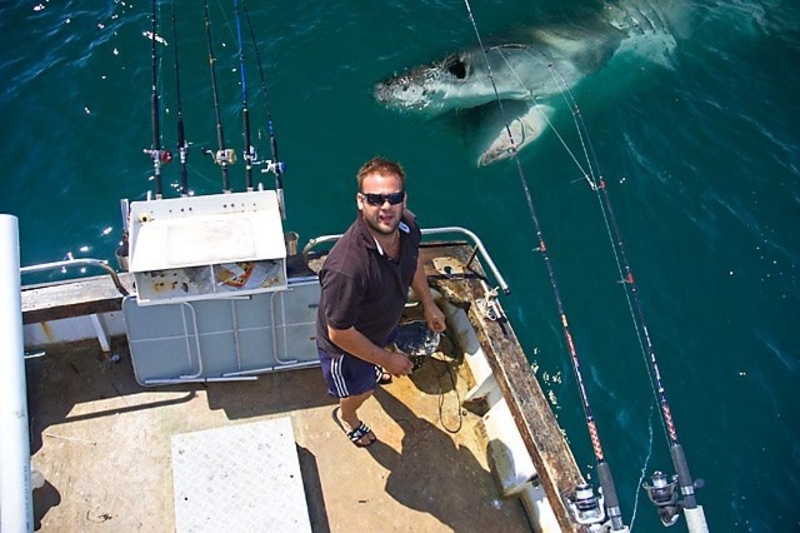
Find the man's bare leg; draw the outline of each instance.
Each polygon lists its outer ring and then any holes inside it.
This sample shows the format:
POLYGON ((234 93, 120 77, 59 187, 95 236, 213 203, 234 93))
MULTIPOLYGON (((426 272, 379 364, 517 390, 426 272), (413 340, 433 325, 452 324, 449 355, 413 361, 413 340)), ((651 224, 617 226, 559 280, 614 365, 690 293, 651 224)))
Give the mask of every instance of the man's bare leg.
MULTIPOLYGON (((373 393, 373 389, 364 393, 344 398, 340 398, 340 416, 345 425, 347 432, 351 431, 358 427, 361 422, 356 412, 373 393)), ((358 442, 365 445, 374 440, 374 434, 371 433, 362 437, 358 442)))

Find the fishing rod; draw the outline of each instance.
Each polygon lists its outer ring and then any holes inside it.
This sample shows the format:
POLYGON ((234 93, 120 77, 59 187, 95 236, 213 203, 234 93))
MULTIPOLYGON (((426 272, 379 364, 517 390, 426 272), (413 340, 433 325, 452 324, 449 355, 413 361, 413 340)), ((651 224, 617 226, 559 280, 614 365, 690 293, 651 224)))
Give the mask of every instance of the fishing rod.
POLYGON ((143 150, 144 153, 150 156, 153 162, 154 168, 155 195, 156 199, 161 199, 163 195, 161 171, 161 165, 169 163, 172 159, 172 154, 168 151, 161 149, 160 133, 159 106, 159 98, 157 82, 158 59, 157 50, 157 0, 153 0, 152 7, 152 29, 151 36, 152 44, 152 81, 151 104, 152 132, 152 148, 143 150))
POLYGON ((640 344, 644 340, 642 348, 647 354, 651 379, 655 381, 653 389, 660 407, 662 420, 668 436, 670 453, 676 473, 675 479, 669 481, 663 472, 656 470, 651 477, 651 484, 643 483, 643 487, 652 503, 656 506, 660 518, 664 526, 675 525, 682 509, 685 513, 690 533, 708 532, 702 507, 697 504, 694 490, 704 486, 703 480, 692 480, 683 448, 678 439, 677 432, 663 383, 654 348, 639 297, 632 270, 628 261, 626 251, 611 203, 606 183, 601 177, 597 189, 597 194, 602 197, 604 216, 613 233, 612 246, 616 243, 616 253, 619 258, 618 266, 622 283, 626 288, 626 298, 636 313, 632 318, 640 339, 640 344), (679 501, 676 491, 679 484, 683 500, 679 501))
POLYGON ((216 152, 208 148, 204 149, 204 153, 211 156, 216 164, 220 165, 222 170, 223 184, 223 193, 230 193, 231 191, 228 166, 234 164, 236 160, 235 151, 232 149, 225 148, 225 142, 219 100, 214 57, 211 33, 211 25, 208 8, 208 1, 204 0, 204 6, 206 34, 209 54, 209 62, 211 75, 213 96, 215 112, 218 149, 216 152))
POLYGON ((670 526, 676 523, 682 509, 685 513, 690 533, 708 531, 702 507, 697 504, 694 490, 701 488, 704 484, 703 480, 692 480, 683 448, 679 441, 676 428, 664 387, 654 348, 639 297, 633 274, 612 206, 606 182, 601 177, 597 189, 598 195, 602 197, 602 209, 613 234, 612 245, 616 244, 616 254, 621 262, 618 266, 622 282, 626 289, 626 298, 636 313, 632 318, 635 326, 640 334, 640 344, 644 340, 643 350, 646 351, 651 377, 654 382, 653 389, 661 410, 662 421, 667 433, 672 461, 677 474, 672 481, 668 481, 665 474, 657 470, 651 476, 651 484, 643 483, 649 499, 656 507, 663 526, 670 526), (679 502, 676 490, 679 484, 683 500, 679 502))
POLYGON ((587 484, 579 485, 571 499, 573 512, 578 523, 587 525, 599 524, 605 520, 607 511, 611 530, 628 532, 629 528, 623 523, 617 494, 610 468, 605 458, 601 442, 584 383, 580 363, 554 271, 547 249, 529 186, 519 159, 515 141, 509 127, 482 39, 473 15, 469 0, 465 0, 466 8, 480 47, 484 56, 488 74, 504 119, 506 131, 509 137, 512 155, 516 165, 538 241, 537 251, 541 253, 545 263, 570 356, 580 395, 587 427, 596 461, 597 472, 602 491, 601 496, 595 496, 593 488, 587 484), (606 513, 602 510, 601 505, 605 506, 606 513))
POLYGON ((284 164, 279 160, 277 142, 272 119, 268 91, 263 67, 255 34, 246 3, 243 3, 243 8, 250 32, 259 71, 262 91, 265 98, 266 117, 269 133, 272 160, 262 161, 265 165, 262 171, 263 173, 270 172, 274 173, 276 182, 276 190, 278 197, 279 207, 282 219, 286 218, 283 190, 283 182, 282 177, 284 169, 284 164))
POLYGON ((179 156, 180 166, 180 188, 181 196, 185 197, 189 195, 188 184, 188 171, 187 167, 188 159, 188 151, 189 145, 186 139, 183 118, 181 100, 180 75, 178 47, 178 39, 175 4, 173 2, 172 11, 172 19, 174 43, 174 64, 176 80, 177 116, 177 148, 179 156))
MULTIPOLYGON (((663 525, 668 527, 675 524, 682 509, 686 517, 688 529, 692 533, 708 532, 708 528, 702 507, 696 503, 695 490, 704 486, 704 480, 692 480, 683 448, 678 437, 649 330, 621 233, 605 180, 603 179, 591 139, 575 98, 562 77, 558 81, 561 85, 563 94, 572 112, 589 170, 583 172, 592 189, 596 192, 621 281, 642 352, 646 356, 652 388, 656 396, 667 438, 673 465, 677 473, 670 482, 663 472, 656 470, 651 477, 651 483, 642 483, 649 499, 656 507, 663 525), (683 498, 680 502, 676 493, 678 485, 683 498)), ((553 70, 554 76, 561 73, 553 70)))
POLYGON ((236 17, 237 37, 239 48, 239 57, 241 77, 242 99, 242 109, 244 128, 244 141, 245 147, 243 151, 243 158, 245 163, 246 185, 246 191, 253 191, 252 169, 252 165, 255 158, 255 150, 251 143, 250 123, 247 96, 246 73, 245 66, 244 53, 242 41, 241 24, 238 0, 234 0, 234 5, 236 17))

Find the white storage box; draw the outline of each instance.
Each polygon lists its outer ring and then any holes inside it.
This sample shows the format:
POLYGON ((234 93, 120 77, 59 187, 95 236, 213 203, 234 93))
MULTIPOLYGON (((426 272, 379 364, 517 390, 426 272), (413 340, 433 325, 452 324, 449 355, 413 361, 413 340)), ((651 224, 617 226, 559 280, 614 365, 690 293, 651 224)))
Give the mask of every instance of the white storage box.
POLYGON ((284 235, 277 196, 273 190, 132 202, 130 212, 130 271, 134 274, 139 305, 170 303, 218 297, 228 297, 286 289, 287 283, 284 235))

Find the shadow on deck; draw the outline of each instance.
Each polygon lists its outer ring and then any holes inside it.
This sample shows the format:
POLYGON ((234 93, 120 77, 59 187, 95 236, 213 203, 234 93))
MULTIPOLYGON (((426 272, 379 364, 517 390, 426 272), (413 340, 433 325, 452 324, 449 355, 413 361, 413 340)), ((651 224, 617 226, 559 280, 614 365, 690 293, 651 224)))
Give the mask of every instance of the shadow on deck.
POLYGON ((411 378, 395 378, 393 384, 380 388, 359 413, 375 432, 380 442, 364 450, 353 446, 332 419, 334 400, 326 395, 320 371, 314 368, 265 375, 252 382, 193 384, 144 389, 135 382, 124 339, 115 341, 113 352, 122 356, 119 364, 106 361, 92 342, 27 363, 33 463, 48 482, 34 493, 36 529, 43 531, 175 531, 170 441, 173 435, 285 416, 292 420, 311 523, 315 532, 351 530, 394 531, 527 531, 531 530, 519 501, 500 497, 487 465, 486 444, 474 430, 481 419, 459 405, 468 388, 468 378, 457 373, 452 359, 432 359, 411 378))

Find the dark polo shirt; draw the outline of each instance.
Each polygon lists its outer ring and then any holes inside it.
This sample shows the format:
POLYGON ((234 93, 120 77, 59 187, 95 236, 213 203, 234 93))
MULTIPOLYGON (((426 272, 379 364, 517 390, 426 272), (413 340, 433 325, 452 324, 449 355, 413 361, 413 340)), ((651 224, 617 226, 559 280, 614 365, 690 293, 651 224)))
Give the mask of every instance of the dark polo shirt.
POLYGON ((412 212, 405 210, 401 217, 400 230, 400 261, 395 261, 384 253, 370 233, 360 213, 357 219, 330 251, 319 274, 322 289, 317 319, 317 342, 324 351, 333 356, 343 353, 342 349, 332 343, 328 336, 327 326, 342 330, 354 327, 378 346, 384 346, 391 332, 397 327, 407 299, 407 294, 416 270, 421 233, 412 212))

